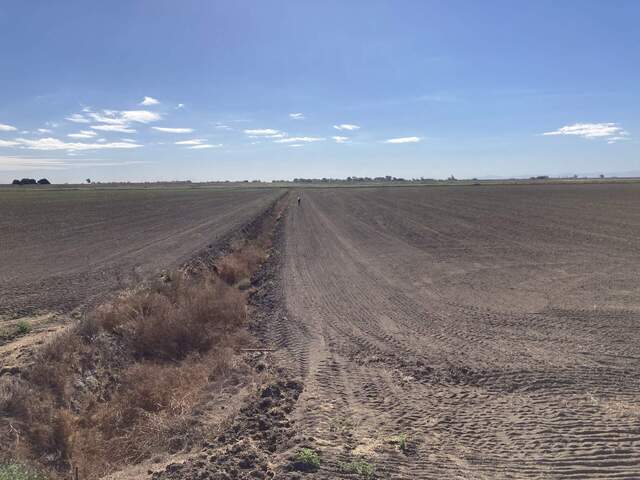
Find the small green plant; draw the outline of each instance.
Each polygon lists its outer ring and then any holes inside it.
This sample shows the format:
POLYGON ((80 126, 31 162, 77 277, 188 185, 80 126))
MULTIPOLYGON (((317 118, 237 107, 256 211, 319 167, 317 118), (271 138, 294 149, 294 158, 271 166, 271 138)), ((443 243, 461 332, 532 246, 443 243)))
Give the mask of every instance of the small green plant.
POLYGON ((403 452, 406 452, 407 448, 407 438, 406 434, 402 433, 396 437, 396 442, 399 450, 403 452))
POLYGON ((30 332, 31 331, 31 327, 29 323, 23 320, 17 323, 16 329, 16 333, 19 335, 24 335, 30 332))
POLYGON ((5 463, 0 465, 0 480, 45 480, 45 477, 24 466, 17 463, 5 463))
POLYGON ((369 479, 373 478, 374 473, 375 469, 374 466, 363 459, 359 459, 349 462, 338 462, 338 468, 340 472, 350 474, 356 474, 362 477, 362 478, 369 479))
POLYGON ((320 465, 320 458, 317 452, 309 448, 302 448, 296 453, 294 465, 296 469, 304 471, 314 471, 319 469, 320 465))

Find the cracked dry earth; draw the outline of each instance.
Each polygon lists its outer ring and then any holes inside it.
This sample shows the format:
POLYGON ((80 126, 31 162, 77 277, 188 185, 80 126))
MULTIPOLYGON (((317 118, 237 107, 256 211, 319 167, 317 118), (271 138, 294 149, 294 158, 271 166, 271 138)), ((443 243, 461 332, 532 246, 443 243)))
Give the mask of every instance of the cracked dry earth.
MULTIPOLYGON (((247 429, 252 435, 215 448, 237 448, 235 462, 249 451, 251 464, 264 465, 250 473, 240 465, 208 478, 365 478, 365 474, 345 473, 345 465, 358 460, 376 469, 369 478, 410 479, 625 479, 640 478, 640 287, 638 271, 640 248, 640 185, 534 185, 415 188, 344 188, 305 190, 301 205, 290 204, 282 234, 280 266, 274 282, 282 296, 282 309, 265 318, 259 330, 263 340, 278 349, 273 355, 283 378, 298 379, 278 393, 275 409, 275 438, 258 425, 247 429), (292 451, 306 445, 320 453, 321 466, 318 472, 299 474, 285 468, 292 451)), ((235 423, 264 418, 259 398, 235 423)), ((230 458, 226 451, 205 461, 224 464, 230 458)), ((201 478, 176 474, 173 478, 201 478)))

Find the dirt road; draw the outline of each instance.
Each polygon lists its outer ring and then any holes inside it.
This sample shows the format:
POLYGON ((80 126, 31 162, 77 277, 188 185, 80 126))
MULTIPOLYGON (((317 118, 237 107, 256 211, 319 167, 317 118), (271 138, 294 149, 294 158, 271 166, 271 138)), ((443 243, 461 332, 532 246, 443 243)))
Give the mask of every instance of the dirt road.
POLYGON ((548 186, 487 187, 324 189, 305 191, 301 206, 291 204, 287 221, 283 275, 287 315, 270 329, 271 340, 282 348, 281 361, 305 381, 295 415, 297 424, 323 456, 320 478, 343 478, 338 465, 360 457, 375 466, 378 478, 459 478, 470 479, 523 478, 640 478, 640 240, 640 187, 636 185, 548 186))
POLYGON ((76 307, 96 301, 111 291, 124 287, 161 269, 175 267, 198 252, 251 219, 279 195, 278 189, 224 188, 179 189, 173 188, 133 189, 117 189, 99 188, 76 190, 37 190, 4 188, 0 193, 0 318, 22 316, 47 311, 68 311, 76 307))

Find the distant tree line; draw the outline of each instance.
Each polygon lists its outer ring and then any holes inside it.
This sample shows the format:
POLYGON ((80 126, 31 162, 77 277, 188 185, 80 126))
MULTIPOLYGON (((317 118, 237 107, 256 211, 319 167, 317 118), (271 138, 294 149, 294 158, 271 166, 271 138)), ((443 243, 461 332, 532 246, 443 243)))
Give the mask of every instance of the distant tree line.
POLYGON ((321 178, 294 178, 292 183, 341 183, 339 182, 348 183, 373 182, 407 182, 411 181, 415 182, 426 181, 434 181, 431 179, 427 179, 421 178, 408 180, 404 178, 391 176, 387 175, 388 176, 370 177, 359 177, 351 176, 344 178, 329 178, 325 177, 321 178))
POLYGON ((40 179, 36 181, 35 179, 29 178, 23 178, 21 179, 14 179, 12 183, 14 185, 34 185, 38 184, 41 185, 49 185, 51 184, 49 180, 45 178, 40 179))

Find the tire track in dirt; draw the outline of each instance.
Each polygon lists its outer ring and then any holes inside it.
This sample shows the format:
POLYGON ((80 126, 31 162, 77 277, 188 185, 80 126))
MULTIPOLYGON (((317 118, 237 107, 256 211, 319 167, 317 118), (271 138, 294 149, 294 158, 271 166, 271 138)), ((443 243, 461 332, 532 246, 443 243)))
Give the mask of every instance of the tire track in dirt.
MULTIPOLYGON (((314 441, 324 460, 318 478, 353 478, 339 472, 338 463, 362 456, 375 465, 378 478, 637 478, 640 467, 640 336, 635 292, 622 292, 625 301, 606 300, 605 305, 587 309, 575 308, 590 295, 601 295, 590 282, 605 259, 621 280, 634 278, 632 259, 639 245, 635 236, 640 229, 634 208, 626 225, 611 224, 612 235, 591 235, 579 218, 579 202, 598 203, 601 191, 545 190, 540 214, 530 202, 540 191, 485 189, 329 189, 306 192, 301 206, 291 206, 287 223, 283 277, 287 314, 270 329, 271 340, 282 348, 290 371, 303 377, 305 386, 294 413, 296 425, 314 441), (582 279, 590 290, 556 294, 566 276, 555 271, 572 268, 576 286, 582 279), (526 296, 510 285, 528 285, 536 301, 528 302, 526 296), (405 434, 409 444, 403 453, 398 448, 397 436, 405 434), (529 208, 536 221, 530 226, 521 219, 529 208), (487 212, 493 209, 499 222, 492 221, 487 212), (485 299, 495 298, 495 309, 485 299)), ((605 193, 616 206, 629 191, 605 193)), ((606 214, 606 209, 594 207, 581 218, 606 214)), ((620 295, 614 286, 606 285, 609 296, 620 295)))

